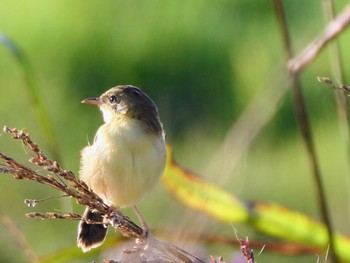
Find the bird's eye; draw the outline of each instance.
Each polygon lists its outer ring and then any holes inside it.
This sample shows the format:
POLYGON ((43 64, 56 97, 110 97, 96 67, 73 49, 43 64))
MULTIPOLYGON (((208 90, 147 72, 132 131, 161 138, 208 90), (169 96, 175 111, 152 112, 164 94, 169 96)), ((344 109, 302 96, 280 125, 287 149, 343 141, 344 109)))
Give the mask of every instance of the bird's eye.
POLYGON ((114 95, 113 95, 109 97, 109 101, 111 104, 115 104, 117 101, 118 100, 116 96, 114 95))

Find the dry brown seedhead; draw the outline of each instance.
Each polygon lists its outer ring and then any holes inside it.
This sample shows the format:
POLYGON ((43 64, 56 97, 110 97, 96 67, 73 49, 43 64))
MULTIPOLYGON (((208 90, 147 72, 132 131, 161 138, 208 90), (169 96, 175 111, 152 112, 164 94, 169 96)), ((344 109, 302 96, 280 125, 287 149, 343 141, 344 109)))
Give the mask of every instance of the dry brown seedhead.
MULTIPOLYGON (((36 181, 37 182, 48 186, 62 192, 67 196, 74 197, 78 204, 95 209, 106 215, 106 218, 110 218, 109 222, 113 222, 113 227, 125 236, 127 237, 144 238, 144 234, 141 228, 132 222, 129 218, 124 216, 120 213, 116 213, 110 214, 112 210, 108 205, 104 204, 102 199, 91 190, 88 187, 84 182, 76 178, 72 171, 62 169, 58 163, 49 159, 43 152, 36 143, 32 141, 28 133, 24 133, 23 131, 6 127, 4 127, 3 131, 12 135, 13 138, 21 140, 24 144, 31 152, 32 156, 29 161, 34 164, 41 167, 49 173, 44 175, 33 170, 18 162, 12 158, 0 152, 0 158, 6 162, 0 166, 0 173, 12 174, 16 179, 36 181)), ((76 214, 61 214, 48 212, 46 213, 31 213, 27 214, 28 217, 46 219, 46 218, 65 219, 81 220, 83 216, 76 214)), ((36 206, 36 200, 26 199, 25 203, 30 206, 36 206)))
MULTIPOLYGON (((41 213, 37 212, 27 213, 26 216, 30 218, 51 219, 85 220, 90 224, 101 224, 110 225, 126 237, 132 238, 136 238, 135 246, 121 254, 123 258, 122 262, 134 262, 141 259, 145 262, 190 262, 204 262, 183 250, 172 245, 158 240, 151 235, 148 236, 141 228, 124 215, 105 204, 102 199, 91 190, 88 187, 84 182, 76 178, 72 171, 62 169, 58 163, 49 159, 43 152, 36 143, 32 141, 28 133, 15 129, 4 127, 3 131, 12 135, 13 138, 21 140, 30 151, 31 157, 28 161, 44 169, 44 172, 37 172, 12 158, 0 152, 0 173, 11 174, 17 179, 34 181, 48 186, 64 193, 64 196, 69 196, 75 199, 78 204, 89 207, 104 214, 104 218, 103 222, 96 222, 84 219, 80 214, 72 213, 68 213, 62 214, 54 212, 49 212, 41 213)), ((30 199, 26 199, 24 203, 31 207, 35 207, 40 200, 30 199)), ((105 262, 117 262, 119 261, 109 260, 105 262)))

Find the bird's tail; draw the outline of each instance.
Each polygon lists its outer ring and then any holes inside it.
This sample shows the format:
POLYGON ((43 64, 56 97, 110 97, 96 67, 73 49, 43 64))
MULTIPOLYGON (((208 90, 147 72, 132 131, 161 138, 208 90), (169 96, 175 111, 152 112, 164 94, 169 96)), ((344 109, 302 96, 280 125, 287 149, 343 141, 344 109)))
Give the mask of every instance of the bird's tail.
POLYGON ((107 227, 103 224, 89 224, 88 221, 90 220, 96 222, 103 222, 103 214, 97 211, 92 210, 87 207, 85 211, 83 216, 83 220, 80 221, 78 230, 77 245, 82 248, 83 252, 86 252, 101 245, 103 243, 107 233, 107 227))

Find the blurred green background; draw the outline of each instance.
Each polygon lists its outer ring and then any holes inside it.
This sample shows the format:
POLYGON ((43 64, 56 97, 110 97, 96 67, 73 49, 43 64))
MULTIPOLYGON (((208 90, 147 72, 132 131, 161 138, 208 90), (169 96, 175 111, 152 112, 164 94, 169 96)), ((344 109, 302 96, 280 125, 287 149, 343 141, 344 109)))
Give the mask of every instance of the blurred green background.
MULTIPOLYGON (((243 199, 264 202, 275 202, 319 219, 319 207, 306 153, 295 118, 291 91, 287 91, 272 118, 262 130, 228 178, 220 178, 220 166, 214 167, 214 172, 208 173, 208 165, 223 142, 226 134, 252 100, 269 89, 289 85, 285 75, 285 56, 272 2, 247 0, 223 1, 190 0, 90 1, 43 0, 19 1, 2 0, 0 4, 0 31, 18 44, 29 60, 39 81, 42 97, 58 141, 64 167, 77 173, 79 168, 79 152, 93 137, 102 120, 101 114, 96 108, 79 104, 82 99, 98 95, 116 84, 132 84, 141 88, 152 97, 158 106, 167 134, 167 141, 173 145, 176 158, 184 166, 201 174, 206 178, 243 199)), ((313 130, 318 158, 326 188, 327 198, 335 230, 349 235, 349 175, 346 138, 340 128, 334 92, 316 80, 317 76, 332 76, 328 49, 302 73, 303 90, 313 130)), ((75 245, 77 222, 26 219, 25 213, 35 211, 81 212, 82 208, 76 206, 69 200, 48 201, 33 209, 23 205, 24 198, 42 198, 58 194, 40 185, 15 180, 7 175, 0 175, 0 212, 7 215, 20 229, 35 253, 41 256, 75 245)), ((29 97, 21 66, 4 46, 0 46, 0 124, 27 130, 43 149, 48 149, 29 97)), ((220 224, 182 206, 159 184, 156 190, 141 203, 140 208, 153 228, 177 228, 179 221, 191 215, 191 220, 182 224, 185 229, 194 229, 196 221, 207 220, 206 233, 233 235, 233 226, 220 224)), ((289 0, 284 3, 295 50, 300 51, 324 29, 326 22, 322 1, 289 0)), ((0 224, 0 262, 22 262, 28 260, 7 225, 0 224)), ((9 135, 0 134, 0 151, 25 162, 29 155, 19 142, 11 140, 9 135)), ((264 251, 257 259, 263 262, 316 262, 315 255, 292 257, 264 251)), ((350 36, 346 30, 339 38, 345 76, 349 80, 350 36)), ((259 234, 248 226, 235 226, 241 235, 253 240, 273 241, 269 237, 259 234)), ((230 259, 238 247, 213 246, 206 253, 230 259)), ((336 10, 341 11, 347 1, 336 1, 336 10)), ((264 113, 264 107, 256 108, 256 114, 264 113)))

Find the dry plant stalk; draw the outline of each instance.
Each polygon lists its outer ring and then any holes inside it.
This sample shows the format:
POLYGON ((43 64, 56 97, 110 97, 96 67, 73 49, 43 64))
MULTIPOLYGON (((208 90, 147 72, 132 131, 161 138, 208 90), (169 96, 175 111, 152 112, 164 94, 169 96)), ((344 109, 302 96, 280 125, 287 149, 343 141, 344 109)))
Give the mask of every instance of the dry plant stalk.
POLYGON ((240 244, 241 251, 244 257, 246 258, 247 262, 248 263, 253 263, 255 262, 253 249, 250 248, 250 246, 249 241, 247 236, 246 239, 247 240, 238 239, 238 240, 240 244))
POLYGON ((329 23, 322 33, 303 50, 300 54, 295 57, 290 59, 288 63, 288 68, 291 73, 297 73, 304 69, 308 64, 314 60, 321 51, 329 42, 335 38, 341 33, 343 32, 346 27, 350 24, 350 5, 347 5, 344 9, 341 14, 340 14, 335 18, 331 21, 329 23))
POLYGON ((252 248, 250 248, 250 243, 248 238, 247 236, 245 241, 238 236, 238 233, 236 229, 235 228, 235 232, 236 238, 237 240, 240 245, 241 252, 242 254, 245 258, 247 262, 248 263, 255 263, 254 252, 252 248))
MULTIPOLYGON (((288 70, 290 77, 295 105, 295 111, 301 134, 305 144, 313 177, 315 184, 322 218, 326 226, 330 246, 330 250, 334 263, 339 262, 334 246, 334 230, 331 222, 331 218, 326 199, 325 189, 321 174, 320 166, 316 154, 315 145, 310 123, 303 94, 302 93, 302 88, 300 80, 300 70, 302 67, 293 67, 296 65, 307 65, 297 62, 290 66, 289 65, 288 70)), ((289 29, 288 26, 284 8, 281 0, 274 0, 276 15, 278 19, 283 41, 284 47, 287 55, 287 59, 290 60, 293 58, 293 52, 289 29)), ((346 10, 346 12, 340 16, 343 26, 347 25, 350 20, 350 4, 346 10)), ((307 54, 310 54, 310 50, 320 50, 330 38, 324 37, 322 35, 320 48, 307 48, 307 54)), ((336 19, 326 30, 326 37, 329 33, 329 28, 334 29, 339 27, 339 19, 336 19)), ((300 57, 305 58, 305 55, 300 57)), ((333 36, 336 34, 329 34, 333 36)), ((305 61, 311 61, 310 59, 305 61)))
POLYGON ((343 92, 348 96, 350 96, 350 86, 345 85, 343 84, 335 83, 331 78, 327 77, 317 77, 318 81, 321 82, 322 82, 328 85, 332 88, 336 90, 339 90, 343 92))
MULTIPOLYGON (((88 187, 84 182, 76 178, 73 172, 68 170, 63 170, 58 163, 50 160, 30 137, 29 134, 20 130, 4 127, 3 131, 12 135, 13 138, 21 140, 30 151, 33 156, 28 160, 34 164, 41 167, 48 172, 46 175, 41 174, 24 165, 12 158, 0 152, 0 159, 5 162, 0 164, 0 173, 11 174, 17 179, 21 180, 25 179, 37 182, 46 185, 64 193, 67 196, 73 197, 80 205, 87 206, 100 212, 105 215, 103 224, 110 225, 126 237, 132 238, 136 238, 135 245, 130 249, 123 252, 123 262, 133 262, 138 261, 142 258, 143 262, 170 262, 199 263, 203 261, 177 247, 158 240, 151 235, 147 236, 141 228, 119 212, 115 212, 114 210, 104 203, 102 199, 91 190, 88 187)), ((84 220, 81 215, 73 213, 62 214, 54 212, 38 213, 40 212, 32 212, 25 215, 30 218, 56 219, 84 220)), ((34 207, 38 200, 26 199, 25 202, 28 206, 34 207)), ((93 224, 101 224, 101 222, 95 222, 89 219, 86 223, 93 224)), ((113 260, 108 261, 109 262, 118 262, 113 260)))
MULTIPOLYGON (((119 213, 111 213, 112 209, 102 202, 104 201, 92 191, 88 187, 84 182, 76 178, 73 171, 63 170, 58 163, 50 160, 42 151, 35 142, 32 141, 28 133, 15 129, 4 127, 3 131, 6 133, 10 133, 14 139, 20 139, 28 149, 32 152, 32 156, 29 161, 34 164, 40 166, 50 173, 56 175, 56 176, 40 174, 2 153, 0 153, 0 158, 6 162, 0 168, 0 173, 10 173, 17 179, 25 179, 37 182, 46 185, 62 192, 69 196, 74 197, 78 204, 95 209, 106 215, 105 223, 110 224, 118 231, 126 237, 145 238, 142 229, 134 223, 127 217, 119 213)), ((46 218, 67 219, 82 220, 82 216, 77 214, 62 214, 47 212, 49 213, 27 213, 28 218, 46 218)), ((31 206, 35 206, 35 200, 26 200, 26 203, 31 206)), ((87 222, 91 224, 96 222, 87 222)))

